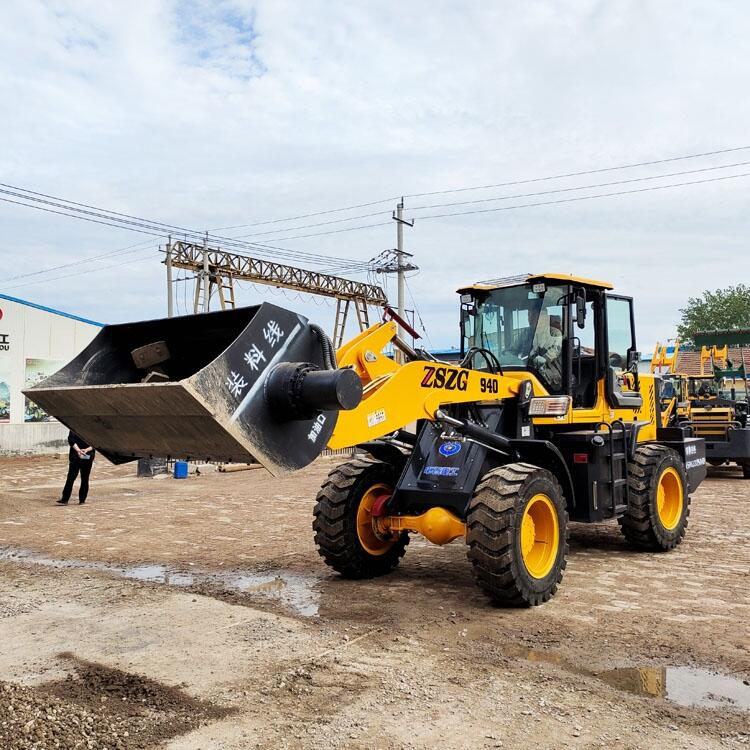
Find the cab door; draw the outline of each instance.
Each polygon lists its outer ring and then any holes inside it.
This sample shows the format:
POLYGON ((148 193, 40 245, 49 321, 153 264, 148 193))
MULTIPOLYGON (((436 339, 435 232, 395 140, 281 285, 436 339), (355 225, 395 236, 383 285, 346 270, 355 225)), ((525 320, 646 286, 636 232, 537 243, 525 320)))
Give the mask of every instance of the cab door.
POLYGON ((605 300, 605 365, 606 369, 605 390, 610 406, 616 408, 639 409, 642 405, 642 397, 639 391, 637 368, 639 356, 636 347, 632 298, 606 294, 605 300))

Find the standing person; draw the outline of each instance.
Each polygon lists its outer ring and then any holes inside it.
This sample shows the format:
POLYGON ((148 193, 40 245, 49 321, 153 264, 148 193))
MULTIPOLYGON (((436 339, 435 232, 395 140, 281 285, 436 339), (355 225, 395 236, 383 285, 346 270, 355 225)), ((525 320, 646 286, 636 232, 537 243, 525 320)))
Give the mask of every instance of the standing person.
POLYGON ((67 477, 61 498, 56 503, 62 505, 67 504, 70 498, 75 480, 80 471, 79 504, 85 504, 89 487, 89 478, 95 455, 95 449, 71 430, 67 439, 70 446, 69 457, 69 467, 67 477))

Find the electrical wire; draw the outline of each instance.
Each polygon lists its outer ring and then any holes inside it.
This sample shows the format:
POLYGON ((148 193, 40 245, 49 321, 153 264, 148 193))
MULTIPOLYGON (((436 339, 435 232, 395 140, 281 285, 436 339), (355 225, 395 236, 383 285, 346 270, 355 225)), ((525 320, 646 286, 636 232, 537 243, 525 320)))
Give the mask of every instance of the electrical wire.
POLYGON ((315 262, 349 262, 349 259, 273 246, 265 246, 261 243, 253 243, 234 238, 217 235, 129 215, 98 208, 39 193, 1 183, 0 194, 12 197, 8 198, 0 197, 1 201, 69 217, 164 238, 165 234, 177 234, 201 243, 204 239, 228 246, 256 251, 259 249, 267 254, 268 249, 273 249, 275 254, 315 262))
MULTIPOLYGON (((420 221, 455 216, 486 213, 575 202, 597 198, 615 197, 630 194, 681 187, 747 177, 750 173, 739 173, 741 174, 674 183, 663 185, 591 195, 549 201, 545 201, 494 208, 436 214, 415 217, 420 221)), ((382 226, 390 225, 390 222, 384 222, 307 234, 279 238, 280 241, 294 240, 341 233, 382 226)))
MULTIPOLYGON (((475 204, 514 199, 533 196, 577 191, 639 182, 714 171, 749 165, 750 161, 745 161, 696 169, 632 178, 623 180, 562 188, 539 192, 518 194, 456 202, 432 204, 408 207, 411 212, 432 208, 475 204)), ((388 211, 378 211, 349 217, 308 224, 263 231, 263 232, 239 235, 238 238, 258 237, 262 236, 330 225, 390 214, 388 211)), ((285 239, 299 239, 291 237, 285 239)))
POLYGON ((634 178, 609 182, 562 188, 536 192, 510 195, 490 198, 477 199, 466 201, 421 205, 408 208, 410 212, 435 208, 469 205, 537 196, 555 194, 607 187, 618 185, 649 181, 693 174, 709 172, 718 170, 750 165, 750 161, 746 161, 729 164, 703 168, 694 170, 688 170, 634 178))
POLYGON ((701 158, 746 150, 750 149, 750 145, 734 147, 699 153, 614 166, 553 175, 499 183, 408 194, 402 197, 411 198, 488 189, 511 186, 522 184, 574 177, 632 168, 655 165, 696 158, 701 158))
POLYGON ((238 238, 254 237, 278 233, 287 232, 316 227, 329 225, 368 218, 375 216, 390 215, 392 211, 378 211, 344 218, 331 220, 309 224, 283 228, 281 229, 267 230, 263 232, 238 235, 238 238))
POLYGON ((419 217, 420 220, 424 220, 467 215, 505 211, 526 208, 576 202, 601 198, 614 197, 630 194, 668 189, 679 187, 716 182, 748 177, 750 173, 741 173, 741 174, 710 178, 703 180, 697 180, 665 185, 637 188, 630 190, 584 196, 578 196, 550 201, 545 201, 501 207, 428 215, 419 217))
POLYGON ((285 222, 308 218, 362 208, 388 203, 399 200, 399 196, 396 196, 378 200, 349 206, 325 210, 289 217, 237 225, 227 226, 216 228, 210 231, 223 231, 285 222))
POLYGON ((426 326, 422 318, 420 311, 416 302, 410 286, 405 278, 405 284, 415 312, 420 323, 420 325, 431 348, 434 348, 429 334, 426 326))
MULTIPOLYGON (((252 251, 257 254, 292 258, 297 261, 304 261, 341 273, 359 274, 372 272, 374 261, 357 261, 244 240, 240 237, 226 237, 196 230, 120 212, 112 211, 0 182, 0 193, 9 197, 0 197, 0 201, 116 228, 125 229, 160 238, 170 233, 180 234, 194 241, 213 240, 229 247, 252 251)), ((749 145, 668 158, 501 183, 408 194, 410 198, 496 188, 668 163, 747 150, 749 145)), ((735 175, 591 195, 493 208, 417 216, 421 220, 493 212, 582 201, 746 177, 746 173, 735 175)), ((433 208, 467 205, 598 188, 742 166, 749 162, 731 164, 583 186, 563 188, 533 193, 413 207, 414 212, 433 208)), ((285 218, 219 228, 229 229, 272 224, 388 203, 398 198, 389 198, 285 218)), ((389 221, 279 238, 282 241, 336 234, 390 225, 389 221)), ((267 234, 346 222, 386 213, 381 211, 340 219, 259 233, 267 234)), ((137 248, 150 243, 146 241, 84 259, 89 262, 122 254, 133 254, 137 248)), ((36 276, 80 264, 76 261, 11 277, 8 281, 36 276)))
POLYGON ((362 225, 334 230, 327 231, 295 236, 278 238, 281 241, 286 241, 296 239, 302 239, 312 237, 328 235, 341 233, 376 227, 387 226, 391 226, 392 222, 384 222, 362 225))
MULTIPOLYGON (((37 279, 37 280, 24 282, 6 287, 12 289, 44 283, 50 282, 72 277, 76 277, 87 274, 122 266, 123 265, 131 263, 134 258, 145 255, 141 252, 123 261, 105 266, 85 269, 80 269, 72 273, 62 275, 50 278, 37 279)), ((146 252, 152 253, 154 249, 150 249, 146 252)))
POLYGON ((68 263, 48 267, 35 271, 9 277, 5 281, 7 282, 38 275, 65 268, 79 265, 83 263, 91 262, 125 253, 130 253, 133 249, 153 244, 153 240, 146 240, 126 247, 96 255, 84 257, 68 263))
POLYGON ((579 171, 490 184, 470 186, 417 193, 411 193, 353 205, 324 210, 293 216, 214 228, 212 232, 269 225, 309 218, 390 203, 397 201, 402 197, 407 198, 413 198, 503 187, 582 176, 600 173, 662 164, 691 159, 702 158, 736 152, 750 149, 750 145, 724 148, 709 151, 678 156, 579 171))

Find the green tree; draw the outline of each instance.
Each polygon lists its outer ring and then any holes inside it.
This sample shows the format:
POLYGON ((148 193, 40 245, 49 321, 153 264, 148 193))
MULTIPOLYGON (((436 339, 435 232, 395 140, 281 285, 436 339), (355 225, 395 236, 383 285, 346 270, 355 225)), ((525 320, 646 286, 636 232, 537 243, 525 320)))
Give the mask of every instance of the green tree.
POLYGON ((743 284, 713 291, 706 290, 701 297, 688 299, 686 307, 680 309, 681 320, 677 328, 678 335, 682 343, 688 346, 693 345, 693 336, 699 331, 724 330, 750 327, 750 287, 743 284))

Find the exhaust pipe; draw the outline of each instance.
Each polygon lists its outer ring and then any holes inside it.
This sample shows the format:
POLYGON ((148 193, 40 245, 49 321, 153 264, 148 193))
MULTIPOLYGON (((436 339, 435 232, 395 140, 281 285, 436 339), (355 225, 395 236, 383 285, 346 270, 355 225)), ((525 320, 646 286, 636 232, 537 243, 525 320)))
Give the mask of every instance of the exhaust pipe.
POLYGON ((340 410, 356 408, 362 397, 362 383, 352 369, 332 369, 330 342, 321 339, 322 332, 301 315, 266 302, 258 306, 203 314, 105 326, 84 351, 54 375, 23 393, 117 464, 143 457, 163 457, 248 463, 256 460, 275 475, 309 465, 322 451, 331 436, 340 410))

